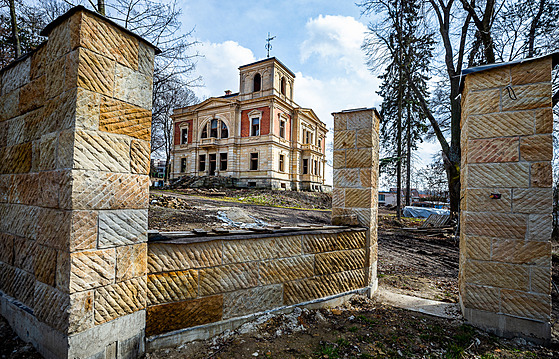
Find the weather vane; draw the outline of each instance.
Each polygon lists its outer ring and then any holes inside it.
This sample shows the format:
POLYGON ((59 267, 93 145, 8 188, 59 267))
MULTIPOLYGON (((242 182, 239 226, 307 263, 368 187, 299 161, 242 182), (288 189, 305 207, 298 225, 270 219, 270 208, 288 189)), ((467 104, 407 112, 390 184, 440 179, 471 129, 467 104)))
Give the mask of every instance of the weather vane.
POLYGON ((266 40, 267 43, 265 47, 267 50, 267 56, 269 59, 270 55, 269 55, 272 48, 272 46, 270 42, 274 39, 275 39, 276 36, 270 37, 270 33, 268 31, 268 38, 266 40))

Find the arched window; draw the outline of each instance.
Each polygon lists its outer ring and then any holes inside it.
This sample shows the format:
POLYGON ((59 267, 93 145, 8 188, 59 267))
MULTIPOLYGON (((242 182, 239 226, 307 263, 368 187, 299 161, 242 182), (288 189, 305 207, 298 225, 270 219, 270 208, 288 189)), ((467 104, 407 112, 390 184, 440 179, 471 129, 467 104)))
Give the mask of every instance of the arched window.
POLYGON ((210 137, 217 138, 218 136, 218 120, 216 119, 212 119, 210 123, 210 137))
POLYGON ((261 78, 260 74, 257 73, 254 77, 253 82, 253 91, 256 92, 261 90, 261 78))
POLYGON ((286 82, 285 77, 282 77, 280 83, 280 90, 283 95, 286 95, 286 82))
POLYGON ((207 122, 202 128, 201 138, 203 139, 208 137, 207 126, 207 122))
POLYGON ((226 124, 224 123, 226 122, 221 121, 221 138, 228 138, 228 129, 226 124))

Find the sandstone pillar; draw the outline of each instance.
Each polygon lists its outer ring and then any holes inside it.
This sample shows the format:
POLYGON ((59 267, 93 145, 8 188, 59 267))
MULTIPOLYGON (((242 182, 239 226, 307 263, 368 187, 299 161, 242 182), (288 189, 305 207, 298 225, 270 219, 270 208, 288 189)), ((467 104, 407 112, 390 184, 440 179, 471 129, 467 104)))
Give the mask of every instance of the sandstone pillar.
POLYGON ((375 292, 378 286, 377 271, 377 232, 378 194, 379 118, 376 109, 357 109, 333 113, 334 119, 333 183, 332 218, 332 224, 339 225, 361 226, 367 228, 367 261, 365 277, 366 281, 365 286, 370 288, 369 295, 375 292))
POLYGON ((513 64, 466 75, 462 101, 462 159, 461 182, 462 189, 459 287, 461 304, 464 316, 472 324, 503 336, 524 336, 545 341, 550 339, 551 287, 551 269, 552 191, 551 162, 553 150, 552 137, 553 118, 552 111, 552 86, 551 81, 552 57, 548 56, 518 64, 513 64))
POLYGON ((155 48, 145 41, 95 13, 77 6, 50 24, 43 32, 49 40, 30 55, 2 71, 0 134, 0 219, 0 289, 2 293, 2 313, 22 338, 33 343, 46 358, 135 357, 142 353, 145 323, 147 254, 147 222, 153 61, 155 48))

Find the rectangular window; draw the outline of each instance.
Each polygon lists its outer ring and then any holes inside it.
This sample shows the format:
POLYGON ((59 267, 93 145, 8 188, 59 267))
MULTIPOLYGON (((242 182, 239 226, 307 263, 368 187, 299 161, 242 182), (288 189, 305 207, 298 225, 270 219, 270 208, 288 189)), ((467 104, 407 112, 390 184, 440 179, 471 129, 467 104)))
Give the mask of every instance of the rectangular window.
POLYGON ((379 201, 384 202, 385 200, 385 194, 379 194, 379 201))
POLYGON ((314 174, 317 175, 318 173, 318 161, 316 160, 314 160, 314 174))
POLYGON ((206 163, 206 156, 204 153, 203 155, 199 155, 199 171, 205 171, 206 163))
POLYGON ((185 158, 181 158, 180 171, 182 173, 186 172, 187 159, 185 158))
POLYGON ((220 171, 224 171, 227 170, 227 153, 220 153, 220 171))
POLYGON ((250 156, 250 170, 258 170, 258 153, 251 153, 250 156))
POLYGON ((310 132, 305 130, 305 144, 309 144, 310 142, 309 143, 310 137, 310 132))
POLYGON ((279 133, 281 138, 285 138, 285 121, 280 121, 280 129, 279 133))
POLYGON ((218 136, 218 120, 216 119, 212 119, 210 123, 210 137, 217 138, 218 136))
POLYGON ((302 173, 304 174, 308 174, 308 159, 303 159, 302 173))
POLYGON ((318 143, 317 146, 321 148, 322 146, 321 147, 322 140, 320 139, 318 139, 318 143))
POLYGON ((260 134, 260 119, 258 118, 252 118, 251 123, 251 136, 259 136, 260 134))
POLYGON ((280 172, 284 172, 284 155, 282 154, 280 154, 279 159, 279 170, 280 172))
POLYGON ((181 144, 187 144, 188 142, 188 128, 182 128, 181 131, 181 144))

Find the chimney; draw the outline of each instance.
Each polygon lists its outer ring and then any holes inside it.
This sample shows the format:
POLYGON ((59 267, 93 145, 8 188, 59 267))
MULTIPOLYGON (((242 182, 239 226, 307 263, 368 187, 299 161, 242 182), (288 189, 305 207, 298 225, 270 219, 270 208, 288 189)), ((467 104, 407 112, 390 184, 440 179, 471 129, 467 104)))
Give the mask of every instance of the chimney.
POLYGON ((225 95, 231 95, 232 91, 230 90, 225 90, 225 95))

